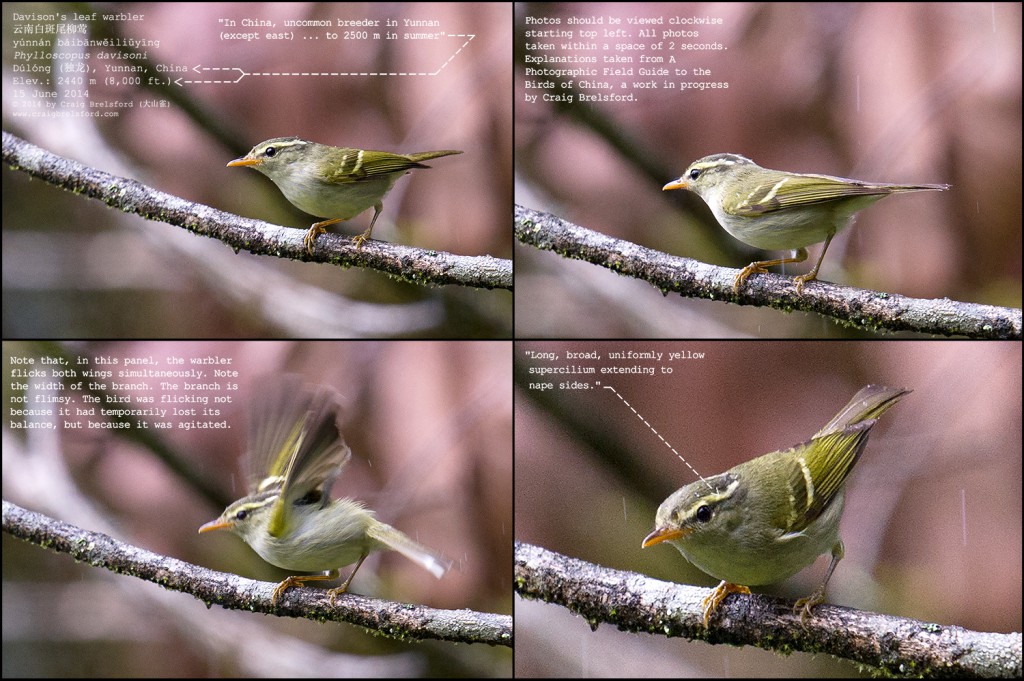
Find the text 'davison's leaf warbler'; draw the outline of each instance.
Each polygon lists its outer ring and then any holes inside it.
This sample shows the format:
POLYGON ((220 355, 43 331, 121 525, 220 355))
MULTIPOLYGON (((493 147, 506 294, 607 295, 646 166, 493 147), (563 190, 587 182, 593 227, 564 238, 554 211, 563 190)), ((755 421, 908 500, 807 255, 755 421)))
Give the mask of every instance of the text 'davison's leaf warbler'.
POLYGON ((869 385, 860 390, 843 409, 807 441, 786 450, 769 453, 740 464, 721 474, 688 484, 669 496, 657 510, 654 530, 641 542, 644 548, 667 541, 676 547, 691 564, 722 581, 703 602, 703 621, 706 628, 712 615, 729 593, 750 593, 748 586, 769 584, 785 579, 811 564, 820 555, 830 550, 832 558, 823 583, 811 596, 798 600, 795 605, 804 621, 815 605, 823 601, 827 584, 844 551, 838 527, 843 510, 845 482, 865 447, 871 427, 909 390, 869 385))
POLYGON ((807 257, 806 246, 825 241, 824 246, 816 264, 809 273, 795 277, 797 292, 802 292, 803 284, 815 279, 832 237, 850 224, 855 213, 891 194, 921 191, 941 191, 950 188, 945 184, 916 184, 910 185, 869 182, 825 175, 793 173, 763 168, 744 156, 726 153, 707 156, 692 163, 681 177, 665 185, 662 190, 687 189, 699 195, 707 204, 721 226, 735 238, 758 249, 795 251, 793 257, 754 262, 745 267, 734 279, 734 290, 738 293, 745 280, 753 273, 767 273, 768 266, 803 262, 807 257))
POLYGON ((348 220, 371 207, 375 209, 369 228, 352 240, 359 249, 370 237, 375 223, 383 208, 383 200, 398 179, 413 169, 430 168, 421 161, 462 153, 456 149, 405 154, 330 146, 293 137, 269 139, 256 145, 247 155, 229 162, 228 167, 246 166, 254 168, 272 180, 291 203, 306 213, 327 219, 312 225, 303 240, 310 254, 317 236, 325 231, 326 226, 348 220))
POLYGON ((342 585, 328 592, 333 606, 336 596, 346 592, 356 572, 371 551, 396 550, 440 579, 452 564, 391 526, 377 520, 374 513, 355 500, 330 498, 331 487, 352 455, 336 424, 339 406, 336 393, 327 388, 307 389, 296 376, 283 376, 257 393, 249 423, 248 454, 251 471, 265 477, 255 481, 249 494, 229 505, 217 519, 201 526, 199 533, 225 528, 238 535, 267 562, 287 570, 327 573, 323 575, 287 577, 273 591, 272 602, 277 603, 288 588, 310 581, 337 579, 338 568, 355 563, 355 568, 342 585))

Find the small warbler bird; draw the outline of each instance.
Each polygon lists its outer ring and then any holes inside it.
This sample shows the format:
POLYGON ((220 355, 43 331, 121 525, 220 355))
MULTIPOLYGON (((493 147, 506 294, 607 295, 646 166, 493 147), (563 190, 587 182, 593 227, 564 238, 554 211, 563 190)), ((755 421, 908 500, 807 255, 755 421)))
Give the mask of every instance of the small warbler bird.
POLYGON ((864 451, 870 431, 877 419, 910 390, 871 385, 862 388, 844 408, 806 442, 744 462, 719 475, 690 483, 669 496, 657 510, 654 530, 642 542, 643 549, 667 541, 697 568, 722 581, 703 602, 704 627, 728 593, 750 593, 748 586, 779 582, 811 564, 821 554, 831 550, 832 559, 822 585, 810 596, 795 602, 804 622, 814 606, 823 601, 827 584, 845 549, 839 535, 839 523, 843 510, 846 479, 864 451))
POLYGON ((430 168, 421 161, 462 153, 456 149, 405 154, 328 146, 294 137, 283 137, 268 140, 256 145, 247 155, 229 162, 227 167, 251 167, 270 178, 292 204, 309 214, 330 219, 312 224, 303 240, 307 250, 311 255, 316 237, 325 231, 326 226, 348 220, 371 207, 375 209, 369 228, 352 240, 359 249, 370 237, 375 223, 383 208, 383 200, 398 179, 413 169, 430 168))
POLYGON ((803 262, 807 257, 806 246, 824 241, 824 246, 816 264, 809 273, 795 277, 797 292, 802 292, 803 284, 816 278, 825 253, 833 237, 852 222, 854 214, 890 194, 921 191, 943 191, 950 187, 945 184, 921 184, 907 185, 869 182, 825 175, 793 173, 762 168, 748 158, 735 154, 724 153, 704 157, 692 163, 681 177, 666 184, 662 190, 687 189, 699 195, 707 204, 721 226, 735 238, 761 250, 794 250, 794 257, 754 262, 745 267, 734 279, 734 291, 738 293, 746 279, 753 273, 767 273, 768 266, 803 262))
POLYGON ((272 602, 277 603, 288 588, 310 581, 337 579, 339 567, 355 563, 356 567, 340 587, 328 591, 332 606, 337 596, 346 592, 356 572, 370 552, 384 550, 399 552, 440 579, 452 564, 391 526, 376 519, 373 512, 354 499, 331 499, 330 490, 352 453, 344 441, 336 423, 339 406, 336 393, 326 388, 307 390, 296 376, 283 376, 257 393, 249 428, 248 455, 251 469, 265 477, 255 480, 249 494, 228 506, 218 518, 201 526, 200 533, 224 528, 238 535, 266 561, 282 569, 327 574, 287 577, 273 591, 272 602))

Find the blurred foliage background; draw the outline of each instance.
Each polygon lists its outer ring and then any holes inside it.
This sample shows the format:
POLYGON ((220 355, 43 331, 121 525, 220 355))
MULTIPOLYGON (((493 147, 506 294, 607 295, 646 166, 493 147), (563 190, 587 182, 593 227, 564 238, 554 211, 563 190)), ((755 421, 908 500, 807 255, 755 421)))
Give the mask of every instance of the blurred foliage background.
MULTIPOLYGON (((671 582, 714 586, 718 582, 690 565, 671 545, 641 550, 641 541, 652 530, 656 509, 669 494, 695 478, 682 461, 638 417, 642 417, 702 475, 714 475, 756 456, 806 441, 864 385, 876 383, 914 390, 879 421, 849 481, 841 533, 847 551, 829 584, 828 603, 986 631, 1021 631, 1021 344, 1013 343, 806 341, 688 341, 608 342, 537 341, 516 343, 515 448, 515 539, 618 570, 629 570, 671 582), (627 350, 694 353, 690 359, 672 362, 673 373, 650 376, 623 374, 554 376, 554 382, 581 380, 613 387, 637 411, 636 415, 608 389, 539 391, 528 385, 544 379, 527 371, 536 366, 650 366, 651 362, 607 359, 610 352, 627 350), (529 359, 528 351, 557 352, 563 359, 551 362, 529 359), (568 352, 599 352, 601 360, 565 360, 568 352)), ((516 598, 517 676, 733 676, 847 676, 857 672, 853 665, 824 656, 792 655, 619 631, 607 624, 592 632, 588 623, 560 606, 516 598)), ((826 555, 787 581, 754 590, 794 600, 812 592, 822 581, 830 557, 826 555)))
MULTIPOLYGON (((512 492, 511 342, 315 342, 143 341, 49 344, 5 341, 2 358, 54 356, 58 351, 73 357, 230 357, 241 376, 235 402, 222 409, 230 430, 170 430, 157 434, 170 454, 162 455, 139 438, 141 431, 11 429, 9 416, 3 430, 3 497, 19 505, 175 558, 255 579, 278 582, 288 574, 266 563, 235 535, 197 535, 198 527, 248 490, 242 462, 252 390, 265 377, 295 372, 308 383, 332 386, 343 398, 341 429, 354 456, 334 488, 334 496, 362 500, 384 520, 453 560, 454 566, 440 581, 394 552, 372 553, 354 579, 353 593, 441 608, 511 614, 512 492), (174 471, 181 469, 197 474, 211 494, 174 471)), ((429 642, 411 644, 379 636, 350 625, 265 616, 207 606, 196 598, 84 565, 3 534, 3 676, 290 676, 294 675, 417 676, 509 676, 512 654, 509 648, 429 642)), ((11 406, 11 372, 5 371, 4 406, 11 406)), ((113 391, 132 400, 146 393, 113 391)))
MULTIPOLYGON (((464 255, 512 256, 507 215, 511 204, 512 78, 509 66, 511 6, 501 3, 247 3, 241 4, 105 3, 102 10, 145 14, 145 20, 120 24, 88 23, 90 39, 134 38, 160 41, 145 49, 151 65, 239 69, 178 74, 169 77, 237 80, 232 83, 145 87, 149 76, 168 77, 151 69, 140 85, 107 85, 101 70, 87 100, 133 102, 116 117, 37 118, 25 115, 25 90, 32 105, 41 103, 33 88, 12 85, 12 66, 13 12, 86 12, 97 8, 86 3, 5 3, 3 128, 54 153, 214 208, 306 230, 314 219, 291 206, 276 187, 261 174, 225 165, 265 139, 293 135, 331 145, 406 152, 453 148, 465 153, 400 180, 388 197, 373 238, 464 255), (307 29, 295 40, 232 41, 220 39, 224 18, 240 23, 246 17, 273 21, 281 32, 284 20, 378 19, 383 27, 386 19, 436 20, 444 32, 476 36, 453 58, 468 36, 429 40, 303 40, 319 31, 307 29), (254 74, 335 72, 436 72, 429 76, 280 76, 254 74)), ((198 238, 180 228, 121 213, 4 168, 3 181, 3 337, 511 337, 512 299, 508 292, 410 285, 374 272, 241 254, 212 239, 198 238)), ((371 210, 336 229, 351 236, 368 227, 371 210)), ((45 101, 64 105, 72 88, 56 85, 56 72, 45 101)))
MULTIPOLYGON (((663 193, 661 188, 699 157, 722 152, 740 153, 769 168, 898 183, 950 183, 948 193, 893 197, 863 212, 831 245, 820 275, 825 280, 922 298, 943 298, 1014 307, 1021 306, 1021 7, 1020 3, 518 3, 516 11, 516 202, 547 211, 585 227, 673 254, 737 268, 763 256, 722 231, 700 198, 685 191, 663 193), (722 26, 679 26, 700 31, 698 42, 721 42, 727 49, 717 52, 660 52, 678 59, 669 69, 705 67, 711 76, 680 78, 610 78, 617 89, 619 80, 669 80, 728 81, 728 90, 637 90, 641 102, 524 104, 525 16, 561 18, 561 26, 531 25, 535 29, 579 29, 566 23, 570 17, 617 17, 635 38, 639 28, 626 22, 627 17, 720 16, 722 26)), ((516 248, 516 337, 744 337, 865 336, 813 315, 781 315, 777 312, 663 295, 649 285, 527 246, 516 248)), ((634 70, 645 51, 598 52, 598 56, 634 56, 634 70)), ((812 245, 810 261, 785 273, 807 272, 821 249, 812 245)), ((578 54, 558 47, 569 40, 537 40, 557 46, 546 54, 578 54)))

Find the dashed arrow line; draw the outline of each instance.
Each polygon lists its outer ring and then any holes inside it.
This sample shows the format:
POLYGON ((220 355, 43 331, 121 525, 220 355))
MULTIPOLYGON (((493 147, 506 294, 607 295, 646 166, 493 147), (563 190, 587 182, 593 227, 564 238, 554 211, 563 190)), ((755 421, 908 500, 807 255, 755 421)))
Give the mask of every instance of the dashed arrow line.
MULTIPOLYGON (((711 486, 693 467, 637 410, 614 388, 610 386, 604 385, 602 387, 612 391, 620 400, 624 404, 672 451, 693 473, 697 477, 706 483, 709 488, 713 489, 711 486)), ((596 381, 596 385, 600 385, 600 381, 596 381)))
POLYGON ((187 84, 235 84, 249 76, 305 76, 328 77, 363 76, 436 76, 450 64, 470 43, 475 38, 475 34, 449 34, 449 37, 466 38, 460 47, 436 70, 431 72, 247 72, 237 67, 205 67, 198 65, 191 69, 197 73, 208 72, 233 72, 238 74, 236 78, 228 80, 222 79, 208 79, 196 80, 179 78, 172 81, 177 85, 181 86, 187 84))

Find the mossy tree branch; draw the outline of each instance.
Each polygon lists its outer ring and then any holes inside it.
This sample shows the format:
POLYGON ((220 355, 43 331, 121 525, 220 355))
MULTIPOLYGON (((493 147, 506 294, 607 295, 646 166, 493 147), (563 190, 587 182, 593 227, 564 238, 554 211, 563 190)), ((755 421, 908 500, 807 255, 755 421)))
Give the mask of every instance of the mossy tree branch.
POLYGON ((271 604, 270 597, 276 585, 214 571, 127 544, 102 533, 88 531, 28 510, 3 500, 3 531, 25 541, 71 556, 90 565, 159 584, 168 589, 191 594, 204 601, 230 608, 323 621, 328 620, 354 624, 399 640, 420 640, 433 639, 454 642, 513 646, 512 617, 465 610, 444 610, 348 594, 336 600, 335 606, 331 607, 325 591, 311 588, 295 588, 288 591, 279 605, 271 604))
POLYGON ((751 277, 737 295, 732 288, 737 271, 667 254, 581 227, 547 213, 515 205, 513 231, 521 243, 557 253, 563 257, 585 261, 649 283, 664 292, 674 291, 682 296, 769 307, 787 311, 798 310, 817 313, 849 326, 870 331, 910 331, 947 336, 959 335, 979 339, 1022 339, 1022 312, 1017 309, 939 299, 921 299, 816 281, 808 283, 799 295, 791 278, 770 274, 751 277))
POLYGON ((333 264, 342 267, 367 267, 408 282, 423 285, 458 285, 479 288, 512 290, 512 261, 488 256, 464 256, 371 240, 358 250, 348 239, 336 234, 324 234, 317 238, 313 254, 308 254, 303 243, 304 230, 279 226, 221 211, 156 190, 138 181, 106 173, 51 153, 3 131, 3 160, 11 167, 71 192, 99 200, 111 207, 149 219, 176 225, 197 234, 219 239, 236 250, 245 250, 254 254, 333 264))
POLYGON ((714 644, 751 645, 779 652, 825 653, 874 667, 889 675, 926 676, 1020 677, 1022 668, 1022 639, 1020 633, 1005 634, 976 632, 957 627, 821 604, 816 607, 804 627, 790 602, 761 595, 730 596, 722 604, 706 630, 703 625, 701 602, 710 590, 661 581, 631 572, 614 570, 562 555, 533 545, 516 542, 514 566, 515 591, 521 596, 561 605, 585 618, 593 629, 606 622, 626 631, 686 637, 714 644))

